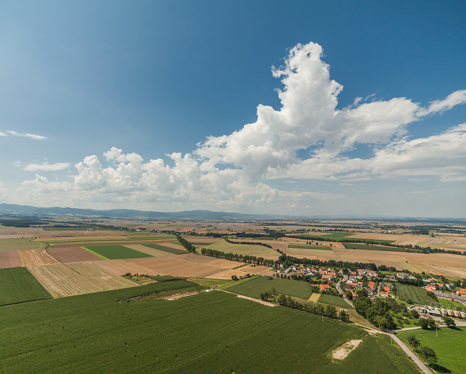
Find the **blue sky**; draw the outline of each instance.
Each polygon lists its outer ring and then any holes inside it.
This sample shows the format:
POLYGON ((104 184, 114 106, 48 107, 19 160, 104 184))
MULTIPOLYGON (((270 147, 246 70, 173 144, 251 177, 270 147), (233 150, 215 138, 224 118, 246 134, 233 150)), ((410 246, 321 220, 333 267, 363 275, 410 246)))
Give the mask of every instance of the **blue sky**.
POLYGON ((466 62, 466 4, 461 1, 354 1, 71 1, 23 2, 4 1, 0 17, 0 202, 46 206, 68 206, 86 208, 127 208, 168 211, 203 209, 259 213, 348 216, 465 217, 466 199, 466 62))

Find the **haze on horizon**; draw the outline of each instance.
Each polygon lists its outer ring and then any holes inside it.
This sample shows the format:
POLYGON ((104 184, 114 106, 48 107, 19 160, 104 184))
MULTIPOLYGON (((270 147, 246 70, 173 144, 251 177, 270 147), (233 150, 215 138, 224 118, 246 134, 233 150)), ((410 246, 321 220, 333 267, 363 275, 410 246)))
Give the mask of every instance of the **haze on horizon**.
POLYGON ((466 5, 452 1, 436 3, 394 1, 389 4, 357 3, 256 2, 252 4, 209 1, 195 4, 189 1, 161 2, 100 2, 36 3, 7 1, 0 17, 0 40, 4 56, 0 61, 0 203, 99 209, 133 209, 159 211, 209 210, 258 214, 262 213, 313 216, 466 217, 466 51, 464 47, 466 5))

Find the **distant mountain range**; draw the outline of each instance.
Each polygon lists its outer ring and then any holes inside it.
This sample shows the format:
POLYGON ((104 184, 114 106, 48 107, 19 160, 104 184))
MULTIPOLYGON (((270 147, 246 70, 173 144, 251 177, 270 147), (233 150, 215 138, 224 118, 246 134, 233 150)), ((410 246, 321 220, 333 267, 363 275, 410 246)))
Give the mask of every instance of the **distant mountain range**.
POLYGON ((206 210, 198 210, 174 212, 140 211, 141 210, 121 209, 101 210, 72 208, 50 207, 47 208, 13 204, 8 204, 2 203, 0 206, 0 215, 54 216, 92 217, 101 218, 118 218, 141 219, 149 219, 160 220, 164 219, 173 220, 215 220, 219 221, 238 220, 322 220, 330 219, 333 220, 352 220, 356 219, 361 220, 390 221, 428 223, 453 223, 466 224, 466 218, 432 218, 410 217, 391 217, 369 216, 326 216, 322 215, 306 216, 297 216, 273 214, 253 214, 222 212, 214 212, 206 210))
POLYGON ((0 214, 7 215, 55 216, 68 216, 110 218, 152 219, 189 220, 242 220, 273 219, 284 218, 288 216, 268 215, 261 215, 223 212, 214 212, 206 210, 199 210, 175 212, 167 212, 145 211, 124 209, 101 210, 70 208, 52 207, 46 208, 12 204, 0 204, 0 214))

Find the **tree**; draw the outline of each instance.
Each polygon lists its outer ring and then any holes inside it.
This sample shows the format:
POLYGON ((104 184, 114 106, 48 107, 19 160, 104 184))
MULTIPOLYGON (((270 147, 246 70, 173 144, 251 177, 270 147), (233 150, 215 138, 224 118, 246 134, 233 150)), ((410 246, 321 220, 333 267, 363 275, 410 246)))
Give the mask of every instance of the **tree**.
POLYGON ((283 294, 281 294, 278 299, 278 303, 283 306, 287 305, 287 299, 285 295, 283 294))
POLYGON ((235 275, 234 275, 231 277, 233 281, 237 281, 238 279, 239 278, 235 275))
POLYGON ((345 292, 347 293, 345 294, 347 299, 349 300, 353 300, 352 292, 349 290, 345 292))
POLYGON ((350 322, 350 318, 349 315, 346 311, 342 309, 341 311, 340 309, 340 319, 344 322, 350 322))
POLYGON ((408 342, 410 343, 412 347, 416 349, 420 344, 420 342, 416 337, 415 335, 409 335, 407 338, 408 342))
POLYGON ((455 321, 451 318, 447 316, 446 316, 442 317, 442 318, 444 322, 447 326, 448 327, 455 327, 456 325, 455 321))
POLYGON ((428 326, 432 328, 435 328, 436 326, 436 324, 434 320, 432 320, 434 319, 430 317, 426 320, 428 321, 428 326))
POLYGON ((436 353, 430 347, 426 346, 422 346, 419 351, 419 355, 430 365, 436 364, 438 360, 436 353))
POLYGON ((428 322, 428 320, 424 318, 420 318, 418 324, 419 322, 419 326, 423 329, 427 329, 429 325, 428 322))
POLYGON ((413 318, 418 319, 419 317, 419 313, 415 310, 411 310, 411 312, 410 312, 413 318))

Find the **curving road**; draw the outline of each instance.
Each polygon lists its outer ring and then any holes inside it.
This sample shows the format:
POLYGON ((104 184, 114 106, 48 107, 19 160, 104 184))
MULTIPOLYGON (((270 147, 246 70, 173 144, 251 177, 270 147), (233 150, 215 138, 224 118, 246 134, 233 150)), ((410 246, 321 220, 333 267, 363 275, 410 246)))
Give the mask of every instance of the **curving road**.
POLYGON ((346 275, 344 275, 343 279, 339 281, 336 285, 336 287, 337 291, 341 294, 343 298, 350 306, 354 308, 354 306, 352 302, 346 298, 345 294, 343 292, 340 287, 340 283, 341 281, 346 282, 346 281, 348 278, 348 276, 346 275))

